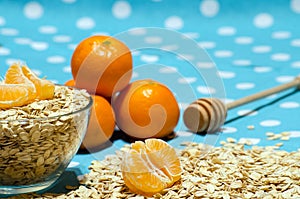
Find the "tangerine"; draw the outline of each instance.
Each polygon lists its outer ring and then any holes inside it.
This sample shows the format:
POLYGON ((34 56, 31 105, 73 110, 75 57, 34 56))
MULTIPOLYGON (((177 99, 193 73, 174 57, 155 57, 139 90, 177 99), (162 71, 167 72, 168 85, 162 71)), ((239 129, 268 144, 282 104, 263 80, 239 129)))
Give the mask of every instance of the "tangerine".
POLYGON ((124 182, 129 189, 134 192, 140 194, 147 196, 152 196, 153 194, 161 192, 162 190, 171 186, 177 181, 181 178, 182 171, 179 159, 174 148, 163 140, 159 139, 151 138, 153 139, 146 139, 145 142, 137 141, 131 144, 131 148, 124 156, 121 163, 121 169, 124 182))
POLYGON ((9 67, 7 71, 3 82, 0 86, 1 95, 0 98, 0 108, 11 108, 15 106, 20 106, 28 104, 33 101, 37 99, 48 99, 53 98, 54 94, 55 85, 51 82, 47 80, 38 78, 27 66, 22 66, 18 63, 14 63, 9 67))
POLYGON ((180 113, 178 104, 176 98, 168 87, 163 84, 153 80, 137 80, 128 85, 117 95, 112 98, 112 103, 116 116, 116 122, 119 128, 127 134, 136 138, 148 138, 152 137, 159 138, 164 137, 172 133, 178 122, 180 113))
POLYGON ((37 77, 27 66, 22 66, 22 71, 25 76, 33 83, 36 89, 37 95, 37 99, 43 100, 46 99, 52 99, 54 96, 55 85, 51 81, 37 77))
POLYGON ((113 37, 100 35, 96 35, 87 38, 81 41, 74 51, 71 60, 71 71, 77 87, 87 89, 90 93, 94 93, 105 97, 109 97, 113 95, 113 93, 117 92, 124 88, 130 81, 132 74, 132 55, 129 48, 124 43, 113 37))
POLYGON ((64 85, 71 87, 75 87, 75 83, 74 79, 69 79, 71 80, 67 80, 64 85))
POLYGON ((96 95, 92 95, 93 103, 92 109, 91 109, 89 125, 88 126, 87 131, 84 138, 80 148, 82 149, 86 149, 93 150, 100 146, 106 142, 110 139, 114 131, 115 125, 115 116, 112 108, 110 104, 106 99, 101 96, 96 95))

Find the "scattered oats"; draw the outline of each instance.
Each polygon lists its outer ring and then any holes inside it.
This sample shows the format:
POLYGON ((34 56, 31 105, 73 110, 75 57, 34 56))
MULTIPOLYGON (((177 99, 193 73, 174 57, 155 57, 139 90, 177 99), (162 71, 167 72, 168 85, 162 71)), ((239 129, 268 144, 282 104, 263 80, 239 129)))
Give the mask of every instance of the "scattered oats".
POLYGON ((220 141, 221 146, 222 145, 225 145, 227 142, 222 140, 223 141, 220 141))
POLYGON ((50 118, 51 115, 60 115, 74 112, 87 106, 89 102, 89 98, 86 91, 73 89, 62 86, 55 86, 54 99, 36 101, 24 106, 7 109, 0 109, 0 184, 5 186, 16 185, 24 185, 41 182, 68 160, 70 160, 77 149, 73 148, 81 143, 81 138, 78 132, 85 126, 87 119, 87 112, 83 112, 58 118, 50 118), (59 119, 60 125, 56 125, 59 119), (31 119, 42 119, 40 120, 29 120, 31 119))
MULTIPOLYGON (((300 150, 292 152, 280 150, 275 146, 268 146, 264 147, 256 146, 252 146, 251 149, 244 149, 244 145, 239 143, 232 143, 224 142, 223 147, 209 147, 202 144, 189 142, 184 144, 185 148, 178 151, 179 157, 183 171, 180 180, 171 187, 164 190, 160 193, 155 194, 149 199, 194 198, 212 199, 219 198, 227 199, 234 198, 243 198, 247 199, 258 198, 263 198, 267 199, 276 198, 300 198, 300 150)), ((68 193, 57 196, 57 194, 44 194, 38 198, 55 198, 59 199, 74 198, 92 198, 109 199, 107 198, 145 199, 146 197, 133 193, 125 186, 120 169, 121 160, 126 150, 122 149, 114 155, 107 156, 103 161, 94 160, 89 167, 90 173, 84 175, 80 182, 82 184, 79 188, 72 190, 68 193)), ((14 171, 13 167, 7 167, 6 172, 10 173, 14 171)), ((26 194, 31 198, 39 196, 35 194, 26 194)))
POLYGON ((271 137, 275 135, 273 132, 266 132, 266 136, 271 137))
POLYGON ((274 145, 280 147, 284 145, 283 144, 281 141, 280 143, 277 143, 274 145))
POLYGON ((248 125, 247 128, 249 130, 254 130, 255 128, 255 126, 253 125, 248 125))
POLYGON ((283 136, 279 139, 282 140, 287 141, 291 138, 288 136, 283 136))
POLYGON ((292 134, 290 132, 286 131, 280 133, 282 134, 280 135, 285 136, 290 136, 292 134))
POLYGON ((65 188, 69 190, 74 190, 78 188, 78 186, 66 185, 65 188))
POLYGON ((228 143, 236 143, 238 141, 236 139, 229 137, 226 139, 228 143))

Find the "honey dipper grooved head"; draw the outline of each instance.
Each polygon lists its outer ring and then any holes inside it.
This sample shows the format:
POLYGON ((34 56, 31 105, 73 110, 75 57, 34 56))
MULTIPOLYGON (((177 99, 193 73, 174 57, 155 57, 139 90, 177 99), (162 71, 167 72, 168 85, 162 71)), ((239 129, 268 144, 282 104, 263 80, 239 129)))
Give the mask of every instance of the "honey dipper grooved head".
POLYGON ((218 99, 214 98, 202 98, 197 100, 192 103, 185 109, 183 117, 184 122, 187 128, 193 132, 202 132, 213 133, 217 131, 224 123, 227 115, 227 109, 224 103, 218 99))

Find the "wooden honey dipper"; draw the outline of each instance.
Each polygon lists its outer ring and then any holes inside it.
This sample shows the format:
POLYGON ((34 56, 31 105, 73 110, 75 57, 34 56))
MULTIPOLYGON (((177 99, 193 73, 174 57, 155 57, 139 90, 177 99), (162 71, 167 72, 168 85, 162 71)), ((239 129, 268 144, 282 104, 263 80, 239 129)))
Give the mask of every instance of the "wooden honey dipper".
POLYGON ((300 89, 300 75, 293 80, 293 81, 271 88, 243 98, 234 101, 229 103, 225 104, 220 100, 216 98, 201 98, 191 103, 185 110, 183 115, 183 119, 185 124, 187 128, 193 132, 202 132, 213 133, 217 131, 224 123, 226 119, 227 115, 227 110, 240 106, 271 95, 288 89, 297 86, 297 89, 300 89))

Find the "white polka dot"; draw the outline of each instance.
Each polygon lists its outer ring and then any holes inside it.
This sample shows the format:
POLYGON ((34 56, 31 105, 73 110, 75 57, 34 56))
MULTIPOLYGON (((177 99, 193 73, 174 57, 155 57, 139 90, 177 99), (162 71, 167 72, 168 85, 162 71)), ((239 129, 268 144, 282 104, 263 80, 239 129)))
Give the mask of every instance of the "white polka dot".
POLYGON ((59 43, 63 43, 70 42, 72 40, 70 36, 66 35, 58 35, 53 37, 53 41, 59 43))
POLYGON ((76 27, 80 29, 86 30, 91 29, 95 27, 95 22, 92 18, 88 17, 81 17, 83 18, 79 18, 76 22, 76 27))
POLYGON ((244 37, 239 37, 235 38, 235 43, 240 44, 249 44, 253 43, 253 39, 254 38, 250 37, 242 36, 244 37))
POLYGON ((233 127, 224 127, 222 130, 223 133, 236 133, 237 132, 237 128, 233 127))
POLYGON ((43 34, 55 34, 57 32, 57 28, 55 26, 45 25, 40 27, 39 27, 38 31, 43 34))
POLYGON ((276 120, 263 120, 265 121, 261 121, 260 124, 261 126, 266 127, 273 127, 278 126, 282 123, 280 121, 276 120))
POLYGON ((206 86, 198 86, 197 89, 198 92, 205 95, 214 94, 216 92, 215 88, 210 87, 206 86))
POLYGON ((285 109, 294 108, 298 108, 300 105, 298 102, 283 102, 285 103, 281 103, 280 106, 282 108, 287 108, 285 109))
POLYGON ((3 47, 0 46, 0 56, 10 55, 9 54, 11 53, 10 49, 3 47))
POLYGON ((273 94, 271 95, 266 97, 266 99, 273 99, 277 98, 278 95, 277 94, 273 94))
POLYGON ((207 49, 211 49, 216 47, 216 43, 212 41, 201 41, 203 42, 199 42, 198 45, 199 45, 203 48, 207 49))
POLYGON ((252 145, 256 145, 260 143, 259 142, 262 140, 258 138, 240 138, 238 141, 238 143, 246 143, 250 141, 252 145))
POLYGON ((235 60, 233 61, 233 65, 240 66, 248 66, 252 64, 250 60, 246 60, 242 59, 240 60, 235 60))
POLYGON ((24 10, 23 11, 25 16, 30 19, 36 19, 41 18, 44 12, 44 10, 40 3, 34 1, 30 1, 32 2, 28 2, 24 7, 24 10))
POLYGON ((206 17, 213 17, 217 15, 219 11, 219 5, 218 1, 214 0, 202 0, 202 1, 199 8, 201 13, 206 17))
POLYGON ((70 66, 66 66, 64 67, 63 68, 63 72, 67 73, 71 73, 71 67, 70 66))
POLYGON ((300 47, 300 39, 295 39, 291 41, 291 46, 298 47, 300 47))
POLYGON ((147 32, 148 31, 144 28, 135 28, 131 29, 127 32, 131 35, 140 36, 141 35, 145 35, 147 32))
POLYGON ((188 84, 193 83, 197 81, 197 78, 195 77, 183 77, 178 79, 178 83, 183 84, 188 84))
POLYGON ((107 32, 103 31, 98 31, 96 32, 92 32, 91 36, 92 35, 101 35, 110 36, 111 34, 107 32))
POLYGON ((132 50, 131 52, 132 56, 138 56, 142 53, 140 51, 136 50, 132 50))
POLYGON ((23 45, 28 45, 32 43, 31 39, 29 38, 15 38, 14 41, 16 44, 23 45))
POLYGON ((237 83, 236 86, 236 88, 242 90, 251 89, 255 87, 255 84, 254 83, 246 82, 240 82, 242 83, 237 83))
POLYGON ((290 137, 295 138, 296 138, 300 137, 300 131, 289 131, 290 135, 290 137))
POLYGON ((275 53, 277 54, 272 54, 271 57, 272 60, 275 61, 286 61, 290 60, 290 55, 285 53, 275 53))
POLYGON ((263 46, 254 46, 252 49, 253 52, 256 53, 266 53, 270 52, 272 48, 270 47, 272 46, 267 46, 261 45, 263 46))
POLYGON ((217 31, 218 34, 224 36, 231 36, 235 34, 236 33, 236 29, 233 27, 227 26, 223 26, 225 27, 220 27, 217 31))
POLYGON ((157 36, 148 36, 150 37, 145 37, 145 43, 152 44, 160 44, 163 40, 161 37, 157 36))
POLYGON ((291 0, 290 6, 291 6, 292 11, 294 11, 296 13, 300 14, 300 0, 291 0))
POLYGON ((76 0, 63 0, 61 1, 67 4, 71 4, 76 2, 76 0))
POLYGON ((169 51, 174 51, 179 49, 179 46, 176 44, 172 44, 170 45, 165 45, 161 47, 162 50, 169 51))
POLYGON ((177 72, 177 68, 169 66, 161 68, 159 70, 160 73, 176 73, 177 72))
POLYGON ((294 61, 296 62, 292 62, 291 65, 293 68, 300 68, 300 61, 294 61))
POLYGON ((212 62, 197 62, 196 66, 199 68, 203 68, 203 69, 207 68, 211 68, 215 67, 215 64, 212 62))
POLYGON ((136 78, 140 76, 139 75, 138 73, 134 71, 132 74, 132 78, 136 78))
POLYGON ((180 54, 176 57, 180 60, 186 60, 191 61, 195 59, 195 57, 193 55, 189 54, 180 54))
POLYGON ((39 76, 43 73, 41 71, 36 69, 32 69, 32 72, 38 76, 39 76))
POLYGON ((254 25, 258 28, 267 28, 273 25, 274 19, 273 21, 273 16, 267 13, 262 13, 255 16, 254 21, 254 25))
POLYGON ((198 39, 199 37, 199 33, 195 32, 186 32, 188 33, 184 33, 182 34, 186 37, 183 38, 195 39, 198 39))
POLYGON ((148 55, 145 54, 141 55, 141 60, 148 63, 153 63, 158 61, 159 59, 160 58, 156 55, 148 55))
POLYGON ((224 58, 232 57, 233 56, 233 52, 228 50, 218 50, 214 52, 214 55, 215 57, 224 58))
POLYGON ((6 22, 4 17, 0 16, 0 26, 4 26, 6 22))
POLYGON ((77 166, 81 164, 79 162, 71 161, 68 166, 68 168, 76 167, 77 166))
POLYGON ((3 28, 0 30, 0 34, 8 36, 15 36, 19 34, 19 31, 17 29, 11 28, 3 28))
POLYGON ((77 44, 68 44, 68 49, 73 50, 75 50, 77 46, 77 44))
POLYGON ((222 103, 228 104, 226 103, 230 103, 234 101, 234 99, 224 98, 226 99, 220 99, 224 102, 222 103))
POLYGON ((7 66, 8 64, 9 66, 15 63, 19 63, 17 62, 22 63, 26 63, 24 60, 12 58, 9 58, 8 60, 7 58, 5 62, 7 66))
POLYGON ((191 104, 189 103, 180 102, 178 103, 180 108, 180 109, 184 110, 191 104))
POLYGON ((179 136, 184 137, 192 136, 193 134, 193 133, 185 131, 178 131, 175 133, 179 136))
POLYGON ((233 72, 229 71, 218 71, 219 76, 223 79, 230 79, 235 77, 237 75, 233 72))
POLYGON ((258 73, 264 73, 272 71, 272 68, 267 66, 256 66, 258 67, 254 67, 254 71, 258 73))
POLYGON ((244 116, 245 115, 250 116, 254 116, 258 114, 258 112, 256 111, 245 109, 247 110, 240 110, 236 113, 240 116, 244 116))
POLYGON ((287 31, 275 31, 277 32, 273 32, 271 36, 273 39, 287 39, 291 37, 291 33, 287 31))
POLYGON ((56 64, 64 63, 66 61, 65 57, 57 55, 58 56, 51 56, 47 58, 47 62, 49 63, 56 64))
POLYGON ((131 6, 127 1, 119 0, 121 1, 116 1, 113 6, 112 8, 112 12, 113 16, 119 19, 123 19, 128 18, 131 14, 131 6))
POLYGON ((165 27, 168 28, 177 30, 181 29, 184 25, 184 23, 182 19, 180 17, 176 16, 172 16, 168 17, 165 21, 165 27))
POLYGON ((285 83, 290 82, 295 79, 294 78, 293 76, 278 76, 277 78, 276 76, 276 81, 280 83, 285 83))
POLYGON ((42 51, 48 49, 48 45, 49 47, 48 43, 44 42, 31 42, 30 47, 31 45, 31 48, 38 51, 42 51))

